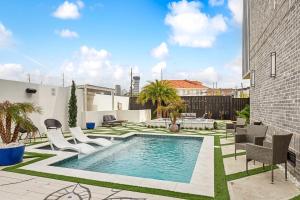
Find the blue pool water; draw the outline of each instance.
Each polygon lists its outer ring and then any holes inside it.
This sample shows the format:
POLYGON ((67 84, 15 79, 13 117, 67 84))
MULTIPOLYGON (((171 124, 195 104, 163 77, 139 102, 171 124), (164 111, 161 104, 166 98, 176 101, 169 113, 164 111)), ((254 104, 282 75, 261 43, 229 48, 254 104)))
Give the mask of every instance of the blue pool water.
POLYGON ((55 166, 78 169, 97 172, 123 175, 171 181, 189 183, 191 179, 195 165, 203 140, 202 138, 178 137, 156 136, 139 136, 137 135, 116 144, 106 149, 82 158, 75 157, 53 164, 55 166))

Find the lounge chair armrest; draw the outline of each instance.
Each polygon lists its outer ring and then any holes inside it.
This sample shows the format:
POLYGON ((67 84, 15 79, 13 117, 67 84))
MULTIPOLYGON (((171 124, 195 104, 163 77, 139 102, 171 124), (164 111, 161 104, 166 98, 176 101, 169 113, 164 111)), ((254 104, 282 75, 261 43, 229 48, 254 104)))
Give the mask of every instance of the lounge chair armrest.
POLYGON ((237 127, 236 129, 236 133, 239 134, 245 134, 246 136, 247 132, 247 129, 245 128, 237 127))
POLYGON ((234 135, 235 139, 235 143, 239 143, 246 142, 247 139, 246 134, 236 134, 234 135))
POLYGON ((254 144, 261 146, 263 146, 263 144, 265 137, 263 136, 258 136, 260 137, 256 136, 254 138, 254 144))
POLYGON ((249 160, 255 160, 263 163, 270 164, 272 163, 272 149, 270 148, 265 147, 253 144, 246 143, 246 159, 249 160))

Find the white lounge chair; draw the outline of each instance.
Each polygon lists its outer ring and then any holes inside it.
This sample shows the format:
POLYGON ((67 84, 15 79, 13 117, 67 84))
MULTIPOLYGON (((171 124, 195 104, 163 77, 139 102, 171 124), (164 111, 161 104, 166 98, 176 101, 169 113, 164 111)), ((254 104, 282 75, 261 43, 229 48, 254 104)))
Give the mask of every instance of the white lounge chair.
POLYGON ((87 137, 81 129, 80 127, 73 127, 75 128, 70 128, 70 131, 73 138, 76 143, 76 139, 77 140, 82 143, 91 143, 102 146, 108 146, 112 145, 112 142, 106 139, 102 138, 92 139, 87 137))
POLYGON ((50 145, 53 151, 55 146, 60 150, 73 150, 83 154, 88 154, 94 152, 96 149, 90 145, 82 143, 80 144, 72 144, 70 143, 64 138, 62 133, 60 129, 49 129, 51 130, 47 130, 47 136, 49 140, 50 145))

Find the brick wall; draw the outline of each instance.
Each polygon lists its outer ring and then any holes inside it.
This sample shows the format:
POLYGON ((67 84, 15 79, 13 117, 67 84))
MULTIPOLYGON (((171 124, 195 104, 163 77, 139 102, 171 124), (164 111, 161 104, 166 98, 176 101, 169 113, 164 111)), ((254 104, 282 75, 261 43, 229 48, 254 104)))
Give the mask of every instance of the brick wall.
POLYGON ((269 126, 267 136, 267 140, 271 139, 272 134, 279 134, 294 133, 289 149, 296 153, 297 159, 297 165, 295 169, 289 166, 289 170, 300 180, 300 0, 249 0, 250 5, 250 70, 255 70, 255 86, 250 88, 251 121, 260 121, 269 126), (275 78, 270 77, 271 65, 271 52, 276 52, 277 66, 276 68, 277 74, 275 78))

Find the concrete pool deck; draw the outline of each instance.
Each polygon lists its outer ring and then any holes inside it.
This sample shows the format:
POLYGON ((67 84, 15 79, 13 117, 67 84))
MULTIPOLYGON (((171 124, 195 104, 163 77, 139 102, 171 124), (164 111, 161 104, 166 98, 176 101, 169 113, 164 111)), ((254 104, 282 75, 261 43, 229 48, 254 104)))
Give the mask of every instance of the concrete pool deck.
MULTIPOLYGON (((76 155, 78 153, 59 151, 55 151, 56 156, 31 164, 25 166, 20 169, 22 169, 48 173, 75 177, 107 182, 146 187, 168 190, 178 192, 194 194, 213 197, 214 195, 214 138, 211 136, 184 135, 176 134, 171 135, 167 134, 161 134, 155 133, 155 135, 159 135, 171 137, 199 137, 204 138, 194 169, 190 183, 184 183, 151 179, 145 178, 112 174, 96 172, 74 169, 52 166, 49 165, 76 155)), ((29 152, 46 153, 55 153, 51 150, 37 149, 46 144, 41 144, 28 147, 26 150, 29 152)), ((117 138, 126 138, 135 135, 153 135, 150 133, 128 133, 121 136, 111 136, 117 138)))

